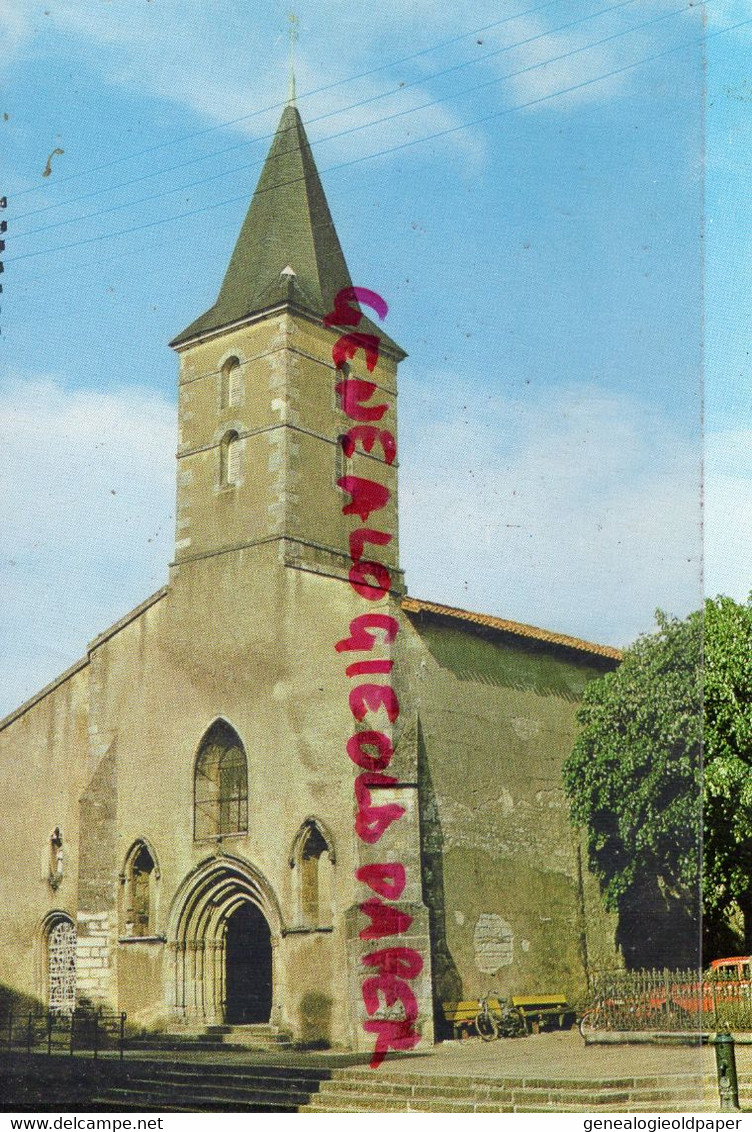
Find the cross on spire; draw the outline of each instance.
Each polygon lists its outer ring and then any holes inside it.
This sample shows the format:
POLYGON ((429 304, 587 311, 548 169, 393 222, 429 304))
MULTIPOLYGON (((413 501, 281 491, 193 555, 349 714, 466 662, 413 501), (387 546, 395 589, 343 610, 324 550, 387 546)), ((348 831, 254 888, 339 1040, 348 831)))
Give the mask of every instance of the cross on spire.
POLYGON ((296 100, 296 94, 294 64, 295 56, 295 47, 298 37, 298 32, 299 18, 292 8, 288 12, 289 27, 288 31, 289 43, 289 75, 288 104, 294 104, 296 100))

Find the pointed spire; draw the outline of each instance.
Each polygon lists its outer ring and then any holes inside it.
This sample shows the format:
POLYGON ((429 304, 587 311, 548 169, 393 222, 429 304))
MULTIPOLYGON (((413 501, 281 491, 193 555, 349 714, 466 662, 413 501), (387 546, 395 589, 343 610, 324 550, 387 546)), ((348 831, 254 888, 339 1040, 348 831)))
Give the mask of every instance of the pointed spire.
MULTIPOLYGON (((176 347, 195 337, 215 332, 250 317, 289 304, 320 318, 332 308, 334 297, 341 289, 353 286, 297 106, 288 102, 283 113, 228 266, 216 303, 169 344, 176 347)), ((380 334, 381 346, 403 357, 405 352, 364 316, 359 329, 380 334)))
POLYGON ((275 305, 287 295, 288 276, 281 278, 283 270, 294 272, 296 303, 318 315, 324 315, 331 307, 335 293, 352 284, 298 109, 289 103, 283 111, 278 128, 230 261, 216 304, 173 341, 174 345, 198 334, 218 329, 275 305))

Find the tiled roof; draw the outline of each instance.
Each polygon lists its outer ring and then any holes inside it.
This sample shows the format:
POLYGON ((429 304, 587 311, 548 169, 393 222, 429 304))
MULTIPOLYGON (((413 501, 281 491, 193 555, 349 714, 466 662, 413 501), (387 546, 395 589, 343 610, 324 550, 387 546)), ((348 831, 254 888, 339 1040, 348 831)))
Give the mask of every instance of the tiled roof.
POLYGON ((621 659, 621 651, 611 646, 603 645, 543 629, 537 627, 484 614, 447 606, 406 596, 402 601, 402 608, 409 613, 427 613, 456 619, 532 640, 591 654, 617 661, 621 659))

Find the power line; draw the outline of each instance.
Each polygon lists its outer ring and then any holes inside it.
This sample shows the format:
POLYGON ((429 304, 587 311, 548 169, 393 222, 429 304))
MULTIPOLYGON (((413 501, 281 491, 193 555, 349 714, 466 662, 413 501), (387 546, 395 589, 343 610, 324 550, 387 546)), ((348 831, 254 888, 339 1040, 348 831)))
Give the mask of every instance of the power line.
MULTIPOLYGON (((440 104, 448 100, 463 96, 569 58, 668 18, 692 10, 691 4, 661 15, 554 57, 484 82, 391 114, 364 124, 347 128, 317 140, 317 145, 371 128, 440 104)), ((17 234, 16 238, 33 235, 71 223, 78 223, 178 193, 263 165, 267 159, 262 159, 211 175, 173 188, 161 190, 154 193, 63 221, 59 221, 17 234)), ((618 4, 591 14, 590 18, 626 6, 635 0, 621 0, 618 4)), ((547 32, 501 49, 496 54, 533 41, 551 33, 547 32)), ((552 30, 561 31, 571 24, 552 30)), ((308 125, 321 119, 312 119, 308 125)))
MULTIPOLYGON (((83 272, 102 265, 120 263, 134 256, 142 254, 142 250, 139 245, 131 243, 128 247, 107 255, 98 255, 95 259, 87 261, 78 261, 69 265, 64 261, 52 266, 44 265, 37 276, 23 275, 17 285, 18 289, 29 294, 32 287, 40 286, 52 278, 72 278, 83 272)), ((233 232, 237 234, 238 228, 237 216, 219 221, 211 227, 213 233, 233 232)), ((148 245, 150 252, 160 249, 174 247, 174 237, 166 232, 158 239, 151 240, 148 245)), ((335 180, 327 186, 327 199, 335 199, 339 193, 349 191, 347 182, 335 180)), ((161 263, 152 265, 147 275, 158 276, 162 269, 161 263)), ((655 114, 651 114, 651 124, 655 122, 660 111, 665 109, 670 105, 666 103, 656 108, 655 114)), ((505 137, 508 142, 519 136, 506 133, 505 137)), ((248 200, 247 195, 236 200, 248 200)), ((523 125, 521 118, 516 124, 523 125)))
MULTIPOLYGON (((546 9, 563 0, 547 0, 543 4, 462 33, 408 55, 373 68, 298 95, 297 102, 306 99, 410 61, 474 35, 478 35, 512 21, 546 9)), ((64 176, 56 181, 57 186, 87 174, 92 175, 133 159, 224 129, 230 128, 241 123, 284 106, 286 102, 282 101, 213 126, 208 127, 119 157, 88 170, 84 170, 64 176)), ((16 198, 41 190, 42 186, 33 186, 13 194, 16 198)))
MULTIPOLYGON (((551 100, 577 91, 689 47, 701 45, 711 39, 752 23, 751 18, 718 30, 699 39, 687 41, 576 84, 512 107, 486 115, 461 125, 452 127, 357 158, 328 167, 321 172, 328 173, 351 167, 365 161, 403 150, 429 140, 433 140, 454 134, 460 131, 551 100)), ((22 254, 6 262, 14 262, 94 243, 99 241, 150 229, 159 225, 187 218, 193 218, 208 211, 247 199, 247 193, 182 213, 148 222, 115 232, 93 237, 48 249, 22 254)), ((291 181, 272 187, 277 189, 304 179, 297 178, 291 181)))
MULTIPOLYGON (((483 62, 509 51, 529 44, 634 3, 637 0, 620 0, 616 3, 559 26, 534 35, 413 81, 401 84, 391 89, 306 120, 308 126, 351 111, 418 86, 426 82, 483 62)), ((200 163, 251 145, 255 145, 274 138, 274 132, 253 139, 242 141, 207 154, 198 155, 172 166, 142 174, 115 185, 93 190, 64 201, 41 206, 16 216, 16 221, 69 205, 107 193, 130 187, 135 184, 200 163)), ((73 217, 47 227, 70 223, 127 207, 131 204, 154 199, 205 182, 201 180, 180 187, 149 195, 136 202, 129 201, 79 218, 73 217)), ((264 162, 256 162, 226 171, 230 173, 254 167, 264 162)), ((45 229, 38 228, 16 235, 29 235, 45 229)), ((207 181, 227 174, 213 174, 207 181)))

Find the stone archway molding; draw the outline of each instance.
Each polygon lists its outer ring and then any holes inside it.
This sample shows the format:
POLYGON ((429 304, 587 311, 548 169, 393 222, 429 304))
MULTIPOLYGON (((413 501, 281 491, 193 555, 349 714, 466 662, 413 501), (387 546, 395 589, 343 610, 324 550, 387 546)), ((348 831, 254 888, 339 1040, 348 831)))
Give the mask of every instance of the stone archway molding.
MULTIPOLYGON (((203 860, 181 883, 172 902, 168 925, 168 947, 171 960, 168 966, 167 1001, 173 1016, 197 1025, 224 1023, 225 997, 225 935, 228 918, 245 902, 257 906, 269 925, 274 958, 273 985, 277 986, 276 948, 284 929, 279 903, 269 882, 254 866, 238 857, 221 855, 203 860)), ((279 1009, 275 992, 271 1019, 279 1009)))
POLYGON ((336 863, 336 855, 333 837, 328 826, 318 817, 309 815, 301 824, 294 837, 288 857, 289 867, 294 868, 299 852, 301 843, 308 835, 311 829, 317 829, 326 843, 332 865, 336 863))

